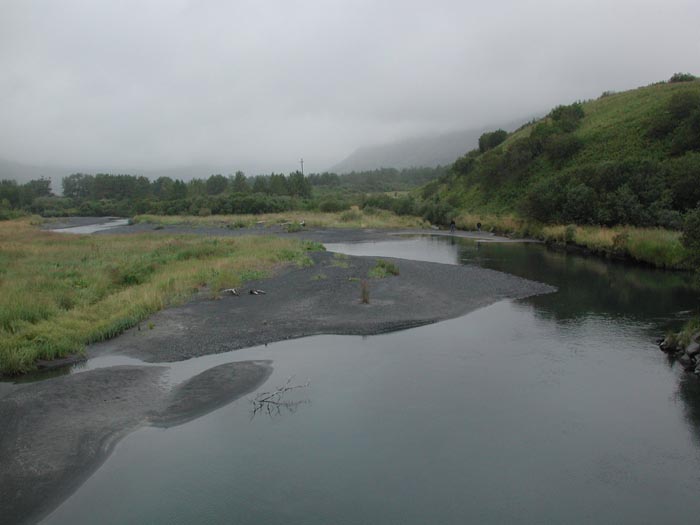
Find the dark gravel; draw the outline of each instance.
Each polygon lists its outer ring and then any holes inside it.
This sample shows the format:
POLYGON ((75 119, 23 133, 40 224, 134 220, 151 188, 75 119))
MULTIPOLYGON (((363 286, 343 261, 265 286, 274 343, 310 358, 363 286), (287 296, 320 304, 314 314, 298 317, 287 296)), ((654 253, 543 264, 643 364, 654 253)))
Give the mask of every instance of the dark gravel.
POLYGON ((108 353, 126 354, 150 362, 176 361, 213 353, 219 353, 281 340, 319 334, 349 334, 370 335, 421 325, 455 317, 503 299, 514 299, 554 291, 553 287, 506 274, 473 266, 460 266, 385 258, 399 267, 400 275, 377 279, 369 279, 370 304, 360 304, 360 278, 366 278, 378 257, 338 257, 333 253, 319 252, 312 255, 316 265, 308 268, 287 268, 271 279, 246 284, 240 296, 225 295, 218 300, 201 298, 184 305, 159 312, 149 319, 154 329, 144 330, 132 329, 115 339, 94 345, 89 349, 92 355, 108 353), (264 290, 266 295, 249 295, 248 290, 256 288, 264 290))

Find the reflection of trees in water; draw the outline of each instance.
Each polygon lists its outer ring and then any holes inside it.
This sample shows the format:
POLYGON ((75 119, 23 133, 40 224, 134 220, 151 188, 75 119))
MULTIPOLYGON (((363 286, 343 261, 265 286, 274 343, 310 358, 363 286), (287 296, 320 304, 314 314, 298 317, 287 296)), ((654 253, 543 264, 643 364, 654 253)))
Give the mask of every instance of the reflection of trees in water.
POLYGON ((460 260, 465 263, 475 263, 483 267, 509 273, 556 286, 558 293, 532 297, 525 301, 535 306, 536 314, 557 319, 572 319, 593 314, 602 314, 608 317, 623 317, 669 325, 673 323, 673 316, 680 311, 698 309, 698 291, 691 288, 691 276, 681 272, 671 272, 641 267, 591 256, 584 256, 555 251, 538 244, 496 244, 484 243, 478 250, 473 244, 460 246, 460 260))
POLYGON ((680 380, 678 391, 678 396, 683 402, 684 410, 686 419, 693 432, 696 443, 700 445, 700 379, 689 373, 684 373, 680 380))

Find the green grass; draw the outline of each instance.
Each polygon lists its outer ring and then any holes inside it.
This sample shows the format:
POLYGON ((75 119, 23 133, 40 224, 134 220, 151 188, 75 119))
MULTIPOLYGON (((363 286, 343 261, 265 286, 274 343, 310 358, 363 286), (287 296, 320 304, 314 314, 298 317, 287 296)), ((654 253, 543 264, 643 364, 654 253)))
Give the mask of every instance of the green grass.
POLYGON ((476 230, 476 223, 482 222, 482 231, 514 236, 532 238, 555 244, 573 244, 604 256, 626 257, 634 261, 665 269, 686 270, 690 269, 687 250, 681 245, 681 232, 658 228, 641 228, 625 226, 614 227, 565 225, 545 225, 522 219, 513 213, 500 215, 463 212, 456 217, 457 228, 465 230, 476 230))
POLYGON ((214 294, 221 288, 235 287, 247 280, 265 277, 281 264, 313 265, 307 251, 323 248, 316 243, 270 237, 222 238, 180 235, 174 236, 150 234, 99 236, 76 236, 38 230, 26 219, 0 222, 0 374, 15 374, 33 370, 36 359, 52 359, 81 351, 86 344, 114 337, 158 310, 186 299, 196 292, 207 289, 214 294))
POLYGON ((367 214, 353 206, 353 209, 335 213, 293 211, 282 213, 251 215, 215 215, 203 217, 193 216, 173 216, 139 215, 133 218, 133 223, 146 223, 160 225, 213 226, 217 227, 236 228, 261 226, 266 227, 277 225, 287 225, 287 231, 298 231, 294 226, 289 230, 289 224, 300 224, 303 220, 306 227, 317 228, 428 228, 430 224, 420 218, 411 216, 399 216, 389 211, 379 210, 374 213, 367 214))
POLYGON ((400 272, 398 266, 391 262, 380 259, 378 259, 374 267, 369 270, 368 275, 371 278, 383 278, 387 277, 391 275, 398 276, 400 272))

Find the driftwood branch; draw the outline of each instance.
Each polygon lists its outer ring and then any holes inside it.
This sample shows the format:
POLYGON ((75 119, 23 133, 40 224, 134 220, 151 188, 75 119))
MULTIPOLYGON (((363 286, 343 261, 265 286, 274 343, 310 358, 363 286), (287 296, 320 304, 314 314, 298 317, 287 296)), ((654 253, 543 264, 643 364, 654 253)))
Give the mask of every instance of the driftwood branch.
POLYGON ((283 409, 290 412, 294 412, 300 405, 309 403, 309 400, 293 401, 285 400, 283 396, 291 391, 308 387, 310 384, 310 380, 303 384, 294 385, 290 384, 294 376, 290 376, 284 385, 272 391, 258 393, 251 401, 253 406, 252 415, 253 416, 260 412, 266 412, 269 416, 281 414, 283 409))

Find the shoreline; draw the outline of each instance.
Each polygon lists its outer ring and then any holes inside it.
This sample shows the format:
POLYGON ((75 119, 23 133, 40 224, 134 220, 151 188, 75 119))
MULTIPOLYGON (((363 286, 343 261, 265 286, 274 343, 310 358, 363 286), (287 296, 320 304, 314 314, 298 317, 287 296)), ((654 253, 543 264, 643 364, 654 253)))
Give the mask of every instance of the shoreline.
MULTIPOLYGON (((386 258, 398 266, 400 275, 370 280, 370 304, 360 304, 360 279, 367 279, 368 272, 376 265, 377 257, 340 256, 327 251, 310 253, 315 265, 302 268, 288 266, 269 279, 247 282, 244 289, 265 289, 265 295, 222 296, 219 300, 198 296, 181 306, 162 310, 148 318, 154 328, 147 330, 130 329, 115 338, 88 346, 87 356, 124 355, 157 365, 105 367, 33 382, 8 385, 0 391, 0 416, 7 426, 0 438, 0 455, 5 466, 0 474, 0 513, 16 522, 35 522, 55 509, 105 461, 114 445, 127 434, 144 425, 171 426, 188 422, 254 391, 267 380, 274 364, 268 361, 231 362, 206 370, 167 391, 158 380, 164 368, 161 364, 283 340, 321 334, 373 335, 451 319, 504 299, 515 299, 556 291, 553 287, 507 274, 474 266, 461 266, 386 258)), ((338 241, 359 235, 353 231, 338 241)))

